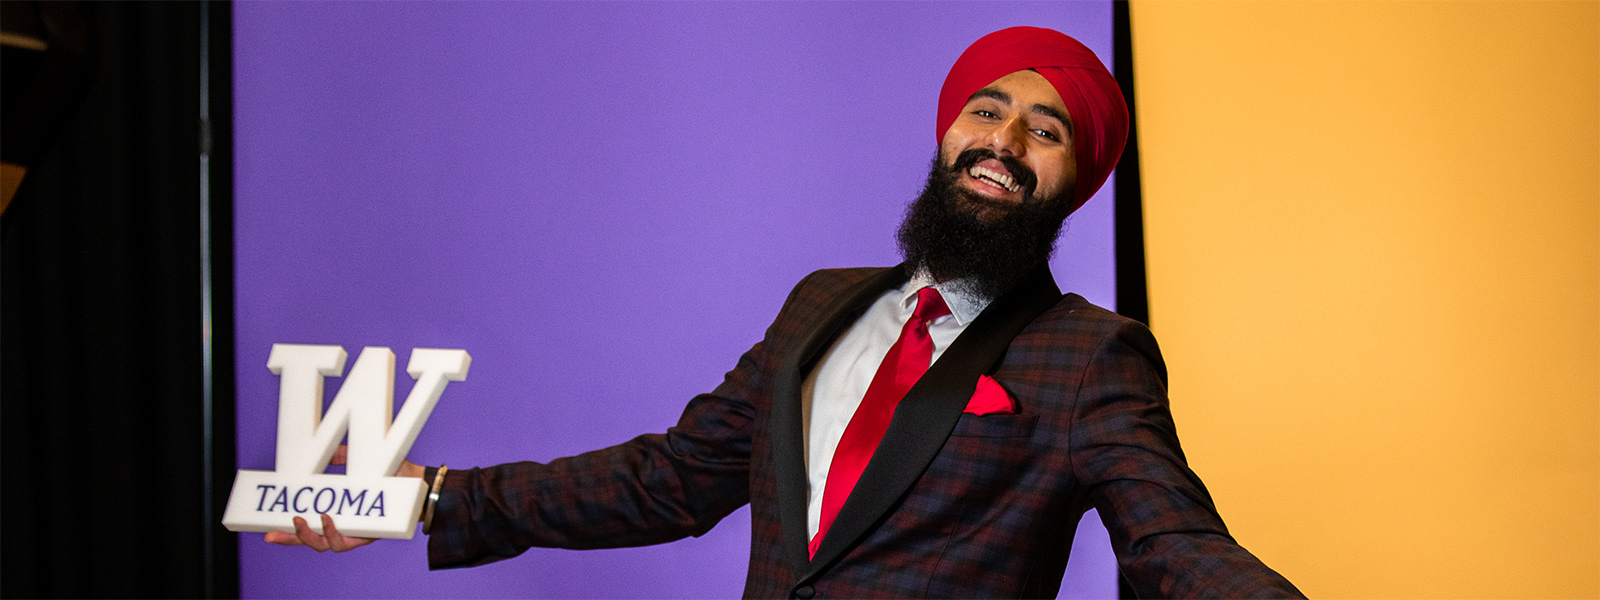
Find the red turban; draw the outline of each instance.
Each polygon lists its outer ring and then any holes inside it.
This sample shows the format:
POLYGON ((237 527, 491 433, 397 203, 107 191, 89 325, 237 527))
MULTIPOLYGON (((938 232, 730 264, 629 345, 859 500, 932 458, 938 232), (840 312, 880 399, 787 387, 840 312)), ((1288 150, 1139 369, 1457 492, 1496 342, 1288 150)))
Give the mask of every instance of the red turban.
POLYGON ((1099 189, 1117 163, 1126 142, 1129 120, 1126 104, 1115 79, 1093 52, 1075 39, 1054 30, 1034 27, 1013 27, 991 33, 974 42, 957 60, 943 84, 938 105, 936 135, 940 142, 974 92, 1013 72, 1030 68, 1043 76, 1061 97, 1072 121, 1072 136, 1076 158, 1076 179, 1072 209, 1076 209, 1099 189))

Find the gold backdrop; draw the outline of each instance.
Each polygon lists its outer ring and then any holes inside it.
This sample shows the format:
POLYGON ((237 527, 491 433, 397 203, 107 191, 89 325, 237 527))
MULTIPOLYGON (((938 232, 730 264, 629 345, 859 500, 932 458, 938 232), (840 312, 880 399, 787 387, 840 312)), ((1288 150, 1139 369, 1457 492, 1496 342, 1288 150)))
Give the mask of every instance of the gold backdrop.
POLYGON ((1131 8, 1142 157, 1152 324, 1168 359, 1177 425, 1192 464, 1207 482, 1237 539, 1315 597, 1420 598, 1600 597, 1600 28, 1600 4, 1593 2, 1238 2, 1136 1, 1131 8))

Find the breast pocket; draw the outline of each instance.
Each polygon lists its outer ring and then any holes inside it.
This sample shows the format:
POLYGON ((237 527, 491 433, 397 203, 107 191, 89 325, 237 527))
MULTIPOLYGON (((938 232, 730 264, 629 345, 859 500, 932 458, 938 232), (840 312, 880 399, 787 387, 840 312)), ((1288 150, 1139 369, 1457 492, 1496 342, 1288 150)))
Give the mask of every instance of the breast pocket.
POLYGON ((1026 438, 1031 436, 1039 419, 1037 414, 1024 413, 1022 414, 994 414, 988 415, 962 414, 951 433, 951 437, 1006 438, 1026 438))

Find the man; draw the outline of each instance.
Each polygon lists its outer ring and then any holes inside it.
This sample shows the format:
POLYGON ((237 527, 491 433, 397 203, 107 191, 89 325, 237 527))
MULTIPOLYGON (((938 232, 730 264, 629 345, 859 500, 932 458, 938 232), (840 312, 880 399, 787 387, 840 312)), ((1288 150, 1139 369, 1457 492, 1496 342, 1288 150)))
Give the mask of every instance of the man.
MULTIPOLYGON (((1166 400, 1164 364, 1147 328, 1057 290, 1046 266, 1064 219, 1103 184, 1124 147, 1128 114, 1116 83, 1092 52, 1068 36, 1044 29, 1017 26, 977 40, 954 65, 940 93, 937 128, 939 147, 925 190, 911 207, 898 235, 907 262, 894 268, 824 270, 798 283, 763 340, 744 355, 717 390, 694 398, 670 431, 547 464, 517 463, 481 469, 426 471, 407 462, 400 474, 425 477, 439 496, 424 512, 431 567, 469 566, 515 556, 529 547, 596 548, 660 543, 704 533, 739 506, 752 506, 752 538, 746 597, 1028 597, 1056 595, 1079 517, 1093 505, 1110 530, 1122 569, 1143 597, 1299 596, 1299 590, 1234 543, 1179 448, 1166 400)), ((341 536, 324 515, 324 538, 297 519, 297 535, 270 533, 267 541, 343 551, 371 541, 341 536)))

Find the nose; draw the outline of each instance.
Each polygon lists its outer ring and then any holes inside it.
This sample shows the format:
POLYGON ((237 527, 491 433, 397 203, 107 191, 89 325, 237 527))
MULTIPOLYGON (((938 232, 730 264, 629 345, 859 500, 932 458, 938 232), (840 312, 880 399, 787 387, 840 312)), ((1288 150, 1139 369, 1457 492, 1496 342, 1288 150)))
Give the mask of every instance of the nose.
POLYGON ((1026 139, 1027 131, 1025 122, 1017 117, 1012 117, 1002 121, 994 126, 988 134, 986 145, 997 154, 1020 157, 1026 153, 1026 139))

